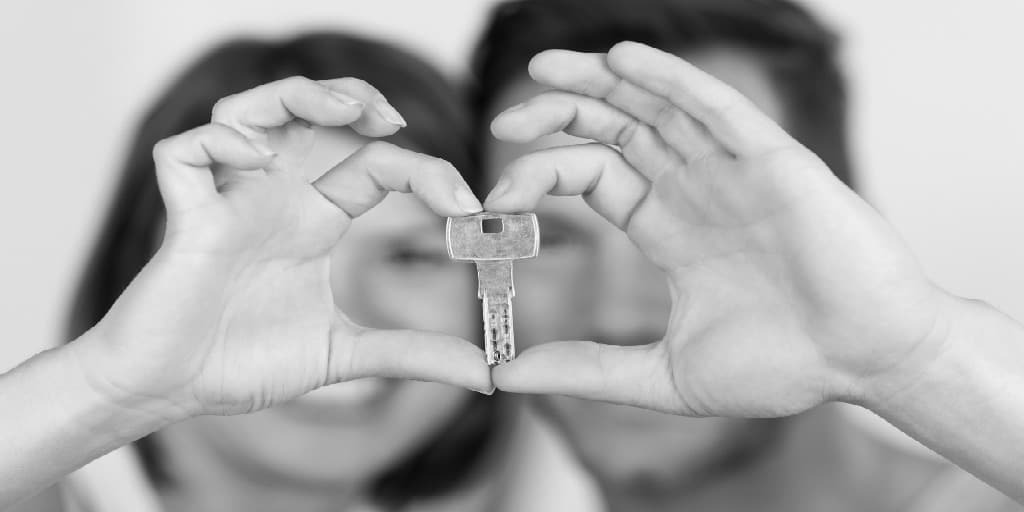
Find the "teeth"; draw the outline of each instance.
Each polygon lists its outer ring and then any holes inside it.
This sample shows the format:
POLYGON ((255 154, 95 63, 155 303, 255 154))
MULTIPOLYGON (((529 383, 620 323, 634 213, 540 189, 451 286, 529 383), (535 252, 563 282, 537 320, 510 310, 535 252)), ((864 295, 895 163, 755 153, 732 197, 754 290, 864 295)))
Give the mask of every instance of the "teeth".
POLYGON ((389 384, 384 378, 364 378, 323 387, 313 391, 303 396, 298 400, 309 403, 317 403, 341 405, 354 405, 367 402, 386 390, 389 384))

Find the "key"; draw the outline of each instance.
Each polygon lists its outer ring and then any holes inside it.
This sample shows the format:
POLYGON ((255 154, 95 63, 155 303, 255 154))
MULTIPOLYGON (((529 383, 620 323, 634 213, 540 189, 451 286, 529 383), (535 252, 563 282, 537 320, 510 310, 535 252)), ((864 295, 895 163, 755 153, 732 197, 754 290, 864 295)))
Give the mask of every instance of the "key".
POLYGON ((484 212, 477 215, 447 218, 446 239, 449 256, 455 260, 475 262, 478 276, 478 298, 482 300, 484 332, 484 348, 487 364, 492 366, 510 361, 515 357, 514 333, 511 301, 515 293, 513 284, 512 265, 513 260, 536 257, 538 253, 540 240, 537 220, 535 214, 503 214, 484 212))

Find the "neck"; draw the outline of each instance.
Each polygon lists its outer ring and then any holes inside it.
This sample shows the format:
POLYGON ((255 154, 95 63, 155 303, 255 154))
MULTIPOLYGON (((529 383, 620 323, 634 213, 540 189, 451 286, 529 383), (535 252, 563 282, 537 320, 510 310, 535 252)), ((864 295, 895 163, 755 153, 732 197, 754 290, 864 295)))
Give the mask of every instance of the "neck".
POLYGON ((727 472, 697 488, 670 489, 660 493, 634 486, 604 486, 609 510, 626 510, 644 512, 675 510, 726 511, 735 510, 760 510, 768 512, 798 510, 830 510, 838 512, 861 510, 891 510, 906 506, 936 473, 936 465, 932 462, 901 454, 867 436, 841 416, 837 406, 825 406, 792 419, 786 430, 762 456, 748 461, 746 466, 727 472))
POLYGON ((285 510, 292 512, 321 512, 343 510, 360 502, 361 489, 343 484, 319 487, 302 486, 268 474, 262 474, 242 461, 233 461, 221 455, 200 436, 194 434, 187 421, 162 431, 158 435, 161 462, 167 469, 172 481, 162 491, 167 511, 172 512, 183 510, 201 512, 231 510, 244 510, 252 512, 267 512, 285 510))

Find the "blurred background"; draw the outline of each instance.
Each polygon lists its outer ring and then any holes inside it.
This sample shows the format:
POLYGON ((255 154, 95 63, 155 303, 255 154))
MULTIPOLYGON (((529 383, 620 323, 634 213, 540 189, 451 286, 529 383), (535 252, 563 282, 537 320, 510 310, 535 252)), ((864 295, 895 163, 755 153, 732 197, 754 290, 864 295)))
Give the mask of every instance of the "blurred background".
MULTIPOLYGON (((113 180, 141 111, 184 65, 218 40, 237 35, 287 36, 302 30, 335 28, 387 38, 415 51, 457 78, 465 69, 469 50, 492 0, 448 0, 443 2, 306 0, 289 2, 258 0, 147 2, 96 0, 90 2, 6 0, 0 6, 0 60, 4 67, 0 98, 0 145, 7 170, 0 191, 0 231, 5 239, 0 264, 0 370, 5 370, 37 351, 58 341, 69 296, 111 190, 113 180)), ((1022 66, 1024 3, 1019 0, 981 0, 967 4, 950 0, 861 1, 805 0, 845 37, 844 59, 853 99, 855 161, 866 195, 902 232, 935 280, 957 294, 984 299, 1024 320, 1024 229, 1024 162, 1019 151, 1024 142, 1024 73, 1022 66)))

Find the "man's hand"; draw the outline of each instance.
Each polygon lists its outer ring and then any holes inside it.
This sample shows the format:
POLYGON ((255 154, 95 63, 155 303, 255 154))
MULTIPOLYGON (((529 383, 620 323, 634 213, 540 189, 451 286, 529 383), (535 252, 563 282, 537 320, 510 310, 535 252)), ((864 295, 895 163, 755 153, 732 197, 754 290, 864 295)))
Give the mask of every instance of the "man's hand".
POLYGON ((491 130, 500 139, 525 142, 560 130, 598 143, 549 149, 530 154, 512 163, 484 205, 494 211, 530 211, 545 194, 582 195, 592 207, 624 232, 667 275, 674 304, 665 339, 647 346, 619 347, 576 341, 551 342, 523 352, 517 360, 494 369, 493 380, 500 389, 519 392, 561 394, 636 405, 686 415, 769 417, 793 414, 829 400, 859 401, 898 390, 908 366, 927 367, 942 349, 944 294, 932 285, 895 231, 868 205, 832 175, 827 166, 731 88, 675 56, 639 44, 623 42, 604 55, 548 50, 531 61, 532 78, 555 89, 498 115, 491 130))

